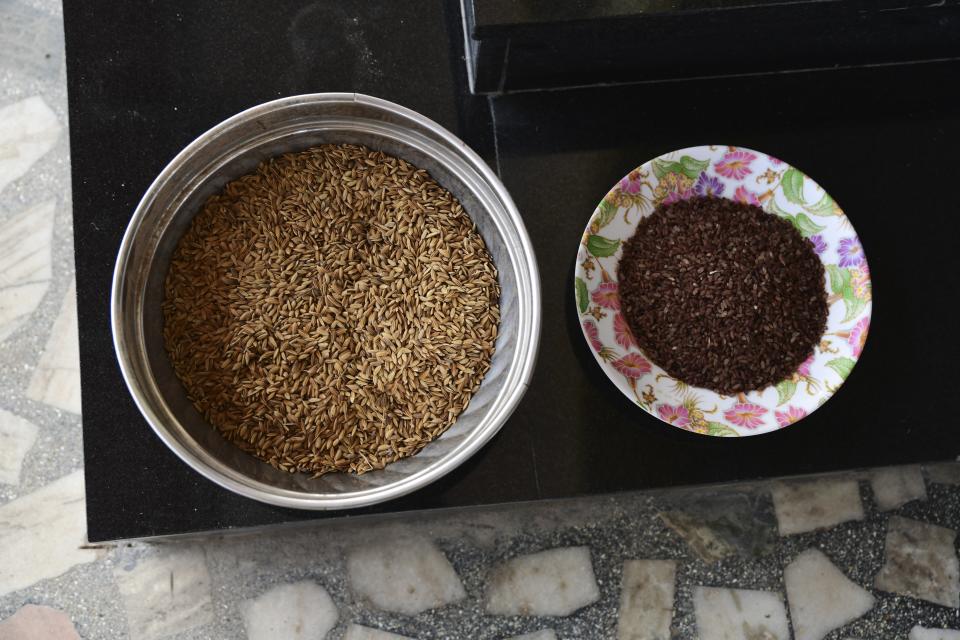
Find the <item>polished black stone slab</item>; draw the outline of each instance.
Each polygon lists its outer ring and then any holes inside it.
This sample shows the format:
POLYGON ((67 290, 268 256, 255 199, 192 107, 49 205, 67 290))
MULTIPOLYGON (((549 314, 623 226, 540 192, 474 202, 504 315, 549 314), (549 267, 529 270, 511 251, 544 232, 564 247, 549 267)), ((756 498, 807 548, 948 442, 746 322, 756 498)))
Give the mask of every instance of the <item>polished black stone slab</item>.
POLYGON ((618 83, 771 73, 803 69, 825 69, 960 57, 960 1, 951 0, 934 3, 924 0, 639 0, 554 2, 547 0, 464 0, 468 59, 474 92, 487 94, 618 83))
POLYGON ((960 118, 953 93, 960 69, 949 64, 782 76, 760 82, 699 82, 477 98, 467 88, 459 4, 412 5, 392 2, 248 3, 229 5, 213 2, 131 4, 67 1, 65 5, 89 535, 92 541, 176 534, 340 516, 278 509, 236 497, 189 470, 153 435, 125 391, 112 349, 108 310, 111 273, 120 238, 140 196, 163 166, 196 135, 243 108, 281 96, 316 91, 360 91, 390 99, 422 112, 460 135, 497 167, 520 207, 537 250, 545 299, 540 359, 533 384, 515 414, 486 448, 444 480, 401 500, 348 515, 456 507, 951 458, 960 452, 960 437, 952 423, 952 392, 960 378, 949 300, 957 293, 953 240, 960 230, 952 193, 960 118), (738 442, 708 439, 665 427, 618 395, 588 354, 574 319, 571 280, 577 239, 597 200, 625 171, 670 148, 711 142, 750 145, 789 160, 821 181, 847 210, 863 238, 875 277, 875 323, 865 355, 840 395, 795 429, 738 442))

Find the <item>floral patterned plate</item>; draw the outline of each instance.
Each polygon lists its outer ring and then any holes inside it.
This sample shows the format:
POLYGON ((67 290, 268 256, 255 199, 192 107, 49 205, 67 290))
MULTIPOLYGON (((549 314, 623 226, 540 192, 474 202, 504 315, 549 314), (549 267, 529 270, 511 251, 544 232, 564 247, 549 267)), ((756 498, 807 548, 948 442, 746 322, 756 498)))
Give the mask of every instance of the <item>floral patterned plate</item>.
POLYGON ((630 172, 603 199, 594 212, 580 242, 575 273, 576 306, 584 336, 604 372, 624 394, 653 416, 678 428, 713 436, 757 435, 791 425, 813 412, 834 394, 852 370, 863 349, 868 332, 872 305, 871 282, 865 254, 853 227, 834 200, 807 175, 775 158, 749 149, 724 146, 705 146, 682 149, 660 156, 630 172), (620 310, 616 270, 623 242, 632 236, 640 219, 651 214, 658 204, 699 196, 716 196, 758 205, 770 214, 789 220, 811 243, 825 266, 829 312, 826 331, 811 357, 789 378, 767 388, 727 397, 671 378, 637 348, 620 310))

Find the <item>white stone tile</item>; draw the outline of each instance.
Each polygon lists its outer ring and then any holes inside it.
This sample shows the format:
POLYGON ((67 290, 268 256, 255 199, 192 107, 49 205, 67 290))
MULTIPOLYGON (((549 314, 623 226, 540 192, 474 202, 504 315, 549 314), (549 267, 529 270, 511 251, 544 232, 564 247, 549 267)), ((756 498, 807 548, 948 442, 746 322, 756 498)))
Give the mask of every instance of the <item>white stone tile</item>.
POLYGON ((35 96, 0 108, 0 191, 10 183, 25 174, 36 161, 51 149, 58 139, 61 129, 55 114, 40 96, 35 96))
POLYGON ((556 633, 551 629, 542 629, 537 631, 512 637, 507 640, 557 640, 556 633))
POLYGON ((14 615, 0 623, 0 640, 81 640, 69 616, 63 612, 50 607, 27 604, 19 609, 14 615))
POLYGON ((874 596, 847 578, 822 552, 816 549, 808 549, 797 556, 783 571, 795 640, 820 640, 830 632, 862 616, 874 606, 874 596))
POLYGON ((771 489, 780 535, 791 535, 834 526, 843 522, 863 519, 864 514, 857 481, 853 479, 825 479, 812 481, 799 481, 776 483, 771 489))
POLYGON ((44 403, 80 415, 81 409, 77 312, 75 285, 71 285, 65 296, 60 310, 42 355, 28 385, 25 395, 35 401, 44 403))
POLYGON ((705 587, 695 587, 694 592, 694 608, 699 640, 790 640, 786 611, 782 598, 778 593, 764 591, 705 587))
MULTIPOLYGON (((247 640, 322 640, 337 623, 338 615, 337 608, 327 591, 310 580, 273 587, 259 596, 244 603, 243 618, 247 633, 247 640)), ((361 635, 356 638, 376 638, 379 636, 365 636, 361 635)), ((348 631, 346 638, 351 638, 348 631)))
POLYGON ((917 625, 912 628, 908 636, 908 640, 960 640, 960 630, 941 629, 933 628, 927 628, 917 625))
POLYGON ((23 211, 0 224, 0 341, 4 340, 24 323, 40 302, 49 287, 52 272, 51 259, 51 249, 55 202, 51 200, 23 211))
POLYGON ((19 485, 23 459, 33 445, 37 437, 38 429, 34 424, 10 412, 0 409, 0 484, 19 485))
POLYGON ((489 582, 485 607, 489 613, 498 615, 566 616, 581 608, 598 601, 600 594, 593 570, 589 548, 585 547, 558 548, 514 558, 494 569, 489 582))
POLYGON ((158 554, 144 557, 131 567, 119 566, 114 569, 114 575, 125 607, 131 638, 150 640, 185 631, 213 621, 210 580, 203 551, 195 547, 170 546, 160 549, 158 554))
POLYGON ((870 475, 870 482, 876 504, 881 511, 893 510, 913 500, 923 500, 927 498, 925 483, 921 467, 911 466, 913 467, 891 467, 872 471, 870 475))
POLYGON ((0 596, 32 585, 41 580, 62 575, 75 565, 94 561, 98 556, 98 551, 81 548, 86 542, 85 497, 82 471, 75 471, 44 487, 0 506, 0 596))
POLYGON ((960 463, 956 462, 943 462, 945 463, 932 464, 924 467, 928 480, 933 483, 949 485, 960 485, 960 463))
POLYGON ((617 640, 669 640, 675 588, 676 562, 671 560, 629 560, 624 562, 621 587, 621 593, 617 632, 617 640))
POLYGON ((367 600, 381 610, 413 615, 458 601, 466 597, 466 593, 455 571, 443 553, 430 541, 420 538, 405 538, 356 548, 349 553, 347 561, 348 574, 353 591, 360 597, 367 600))
POLYGON ((877 589, 919 599, 954 608, 960 607, 960 562, 957 557, 954 545, 956 534, 954 530, 905 518, 895 516, 888 519, 885 549, 885 563, 874 580, 877 589))

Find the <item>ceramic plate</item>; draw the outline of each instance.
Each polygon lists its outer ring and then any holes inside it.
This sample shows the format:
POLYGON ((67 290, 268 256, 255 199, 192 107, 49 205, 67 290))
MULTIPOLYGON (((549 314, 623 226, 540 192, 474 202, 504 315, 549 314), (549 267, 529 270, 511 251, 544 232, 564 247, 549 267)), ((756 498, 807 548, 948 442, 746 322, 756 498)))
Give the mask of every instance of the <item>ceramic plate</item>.
POLYGON ((589 221, 578 250, 574 281, 578 318, 585 337, 600 366, 619 390, 651 415, 678 428, 713 436, 740 436, 761 434, 792 425, 817 409, 836 392, 852 370, 863 349, 870 324, 872 301, 870 274, 866 257, 854 228, 835 201, 809 176, 772 156, 741 147, 703 146, 678 150, 653 159, 623 177, 601 201, 589 221), (698 196, 714 196, 759 205, 768 213, 788 220, 811 244, 825 266, 829 310, 826 332, 812 354, 792 376, 772 386, 736 396, 726 396, 671 378, 636 346, 620 310, 616 270, 623 242, 632 236, 639 221, 660 204, 698 196))

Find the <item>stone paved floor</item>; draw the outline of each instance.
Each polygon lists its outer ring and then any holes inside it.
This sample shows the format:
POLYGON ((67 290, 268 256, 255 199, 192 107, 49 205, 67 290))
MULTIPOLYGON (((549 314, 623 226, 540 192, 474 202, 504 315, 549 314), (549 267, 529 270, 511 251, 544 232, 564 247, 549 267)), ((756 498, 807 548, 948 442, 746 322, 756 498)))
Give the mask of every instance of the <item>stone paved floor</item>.
POLYGON ((0 311, 0 640, 44 638, 129 639, 173 638, 330 639, 423 638, 622 638, 740 638, 752 640, 843 638, 958 638, 960 621, 956 528, 960 525, 960 464, 940 464, 768 483, 698 488, 374 520, 369 519, 153 544, 134 543, 95 548, 85 545, 79 393, 70 216, 69 158, 61 12, 56 0, 0 0, 0 311))

